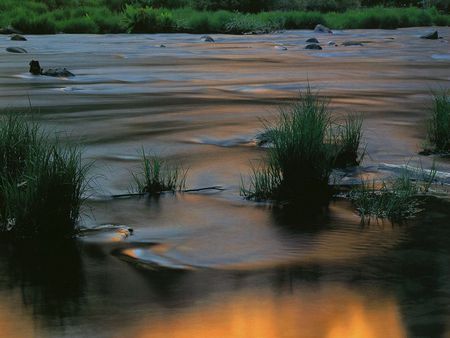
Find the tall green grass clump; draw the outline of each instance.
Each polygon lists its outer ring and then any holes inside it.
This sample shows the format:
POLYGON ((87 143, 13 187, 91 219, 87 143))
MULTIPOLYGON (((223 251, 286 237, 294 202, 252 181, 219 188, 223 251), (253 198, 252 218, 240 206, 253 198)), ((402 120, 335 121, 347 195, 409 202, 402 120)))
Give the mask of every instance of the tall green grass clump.
POLYGON ((142 151, 140 166, 139 171, 132 173, 134 184, 133 189, 139 193, 153 195, 168 191, 172 192, 179 191, 185 188, 187 173, 187 169, 183 169, 181 165, 175 165, 171 164, 157 156, 148 156, 143 149, 142 151))
POLYGON ((360 150, 363 134, 362 128, 363 120, 361 115, 348 115, 342 124, 337 124, 333 121, 328 105, 328 99, 322 98, 308 86, 306 92, 300 94, 298 101, 291 105, 286 109, 282 109, 274 123, 264 123, 264 130, 258 137, 258 144, 267 146, 267 156, 262 165, 252 166, 252 173, 247 183, 241 182, 241 195, 248 199, 263 200, 302 200, 308 202, 321 203, 327 201, 331 195, 332 190, 329 184, 329 180, 333 169, 359 165, 364 155, 360 150))
POLYGON ((433 107, 431 111, 431 116, 428 122, 428 134, 427 138, 428 148, 425 152, 433 153, 450 154, 450 96, 448 92, 443 92, 434 94, 433 99, 433 107))
POLYGON ((287 109, 281 110, 276 123, 266 124, 266 131, 270 131, 271 137, 271 145, 268 149, 266 167, 262 170, 254 170, 248 186, 242 188, 241 193, 247 198, 259 200, 263 199, 288 200, 299 200, 311 202, 323 202, 329 199, 330 191, 328 183, 335 159, 335 151, 327 142, 331 128, 331 115, 328 109, 328 101, 321 98, 308 87, 305 93, 301 93, 298 102, 294 103, 287 109))
POLYGON ((360 153, 360 148, 363 136, 362 128, 363 124, 363 119, 361 115, 348 115, 342 125, 338 125, 336 133, 336 142, 338 149, 335 163, 335 167, 340 168, 359 165, 364 156, 364 151, 360 153))
POLYGON ((65 147, 57 140, 53 140, 39 128, 37 124, 27 122, 23 116, 9 114, 0 118, 0 157, 1 161, 0 176, 0 233, 6 234, 21 238, 71 238, 78 230, 77 222, 79 217, 84 193, 87 187, 86 178, 88 166, 82 164, 80 150, 75 147, 65 147))

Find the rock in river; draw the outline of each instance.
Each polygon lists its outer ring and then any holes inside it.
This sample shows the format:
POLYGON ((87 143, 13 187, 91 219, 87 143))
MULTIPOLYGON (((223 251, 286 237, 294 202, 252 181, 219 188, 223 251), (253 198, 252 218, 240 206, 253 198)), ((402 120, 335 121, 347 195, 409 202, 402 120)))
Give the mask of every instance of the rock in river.
POLYGON ((434 32, 421 36, 422 39, 428 39, 437 40, 439 38, 438 31, 434 31, 434 32))
POLYGON ((319 33, 331 33, 331 34, 333 33, 332 30, 325 26, 320 24, 316 25, 316 26, 314 30, 314 32, 319 33))
POLYGON ((6 26, 8 27, 0 28, 0 34, 20 34, 22 33, 11 26, 6 26))
POLYGON ((320 45, 316 44, 309 44, 305 46, 305 49, 312 50, 322 50, 322 47, 320 45))
POLYGON ((284 51, 288 50, 288 48, 284 46, 276 45, 278 46, 274 46, 274 49, 284 51))
POLYGON ((33 60, 29 63, 30 68, 29 72, 34 75, 41 75, 55 77, 71 77, 75 76, 75 75, 65 68, 47 69, 49 70, 44 71, 41 67, 39 63, 39 61, 33 60))
POLYGON ((314 43, 318 44, 320 42, 315 38, 308 38, 310 39, 306 40, 306 43, 314 43))
POLYGON ((215 41, 212 37, 208 36, 202 36, 201 39, 202 41, 207 42, 215 42, 215 41))
POLYGON ((357 41, 346 41, 341 44, 344 46, 363 46, 363 44, 361 42, 357 41))
POLYGON ((6 48, 6 51, 12 53, 26 53, 28 52, 24 49, 19 47, 10 47, 6 48))
POLYGON ((23 36, 19 34, 15 34, 11 36, 10 40, 13 41, 27 41, 27 39, 23 36))

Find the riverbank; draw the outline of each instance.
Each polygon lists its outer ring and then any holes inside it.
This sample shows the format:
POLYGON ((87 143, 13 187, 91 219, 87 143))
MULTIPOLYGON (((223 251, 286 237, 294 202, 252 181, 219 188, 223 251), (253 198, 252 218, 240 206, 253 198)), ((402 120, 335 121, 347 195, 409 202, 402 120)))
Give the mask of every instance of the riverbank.
POLYGON ((432 26, 450 26, 450 14, 446 14, 434 8, 422 9, 414 7, 404 8, 389 8, 379 7, 352 9, 342 12, 333 12, 323 13, 316 11, 275 11, 247 14, 222 10, 216 11, 202 11, 189 8, 169 9, 128 6, 121 10, 114 11, 104 6, 86 6, 49 8, 46 4, 24 2, 19 5, 14 2, 6 2, 0 5, 0 27, 12 26, 19 31, 28 34, 83 33, 99 34, 116 33, 210 33, 238 34, 255 33, 266 33, 284 30, 311 29, 320 23, 333 29, 393 29, 405 27, 432 26))

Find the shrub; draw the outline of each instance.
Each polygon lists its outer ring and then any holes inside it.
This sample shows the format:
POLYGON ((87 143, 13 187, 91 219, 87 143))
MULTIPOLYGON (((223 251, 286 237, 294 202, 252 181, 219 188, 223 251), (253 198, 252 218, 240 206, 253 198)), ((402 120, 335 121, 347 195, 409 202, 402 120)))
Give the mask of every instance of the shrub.
POLYGON ((31 13, 25 13, 16 17, 11 21, 11 25, 24 33, 35 34, 52 34, 56 33, 56 24, 51 17, 45 14, 43 15, 38 15, 31 13))
POLYGON ((98 26, 90 16, 86 15, 81 17, 76 17, 65 20, 59 23, 58 27, 61 32, 72 34, 89 33, 93 34, 98 33, 98 26))
POLYGON ((148 7, 143 8, 141 7, 126 6, 124 17, 125 25, 130 33, 148 33, 165 32, 169 32, 174 30, 176 25, 171 12, 164 10, 159 10, 148 7))

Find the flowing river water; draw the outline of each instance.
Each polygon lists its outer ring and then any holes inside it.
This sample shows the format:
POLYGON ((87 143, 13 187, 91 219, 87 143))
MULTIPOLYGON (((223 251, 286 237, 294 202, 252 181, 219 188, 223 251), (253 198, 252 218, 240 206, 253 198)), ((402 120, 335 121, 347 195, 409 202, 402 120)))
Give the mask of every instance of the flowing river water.
MULTIPOLYGON (((272 118, 280 106, 292 100, 309 85, 329 97, 336 120, 350 112, 364 114, 366 154, 359 176, 393 175, 405 163, 430 167, 433 159, 418 155, 426 133, 426 120, 431 101, 431 91, 450 87, 450 28, 438 28, 443 40, 419 39, 429 28, 408 29, 339 31, 332 35, 315 34, 310 31, 288 31, 280 34, 243 36, 214 35, 215 43, 202 42, 199 35, 179 34, 134 35, 72 35, 30 36, 27 42, 9 41, 7 36, 0 37, 0 100, 2 109, 28 112, 31 104, 34 119, 64 140, 82 143, 85 160, 95 160, 91 173, 94 179, 81 224, 97 230, 73 243, 55 247, 0 243, 0 337, 292 337, 319 338, 450 337, 450 210, 445 202, 432 203, 427 212, 401 226, 383 222, 364 225, 346 200, 333 201, 325 212, 315 217, 303 216, 301 210, 289 211, 245 200, 239 194, 240 179, 250 173, 250 161, 261 157, 264 150, 255 146, 254 137, 262 127, 260 118, 272 118), (130 171, 137 169, 141 148, 189 167, 187 187, 221 186, 226 190, 162 195, 156 199, 136 198, 111 199, 111 195, 127 193, 132 181, 130 171), (30 59, 39 60, 43 68, 66 67, 77 75, 73 78, 34 77, 27 72, 30 59), (323 51, 304 50, 305 40, 315 35, 323 45, 323 51), (4 48, 14 46, 26 48, 29 54, 8 54, 4 48), (363 41, 363 46, 341 46, 342 41, 363 41), (329 39, 339 46, 327 46, 329 39)), ((449 183, 450 161, 439 158, 436 163, 444 180, 449 183)))

